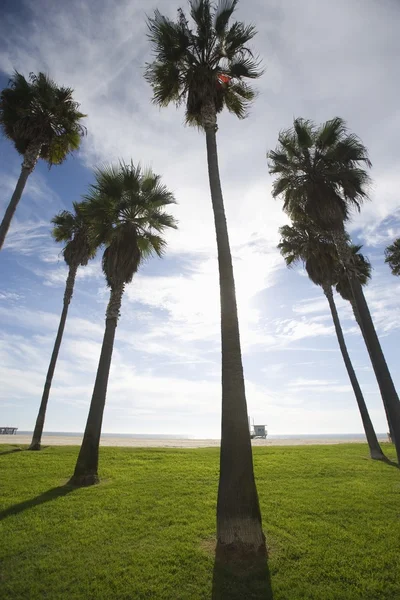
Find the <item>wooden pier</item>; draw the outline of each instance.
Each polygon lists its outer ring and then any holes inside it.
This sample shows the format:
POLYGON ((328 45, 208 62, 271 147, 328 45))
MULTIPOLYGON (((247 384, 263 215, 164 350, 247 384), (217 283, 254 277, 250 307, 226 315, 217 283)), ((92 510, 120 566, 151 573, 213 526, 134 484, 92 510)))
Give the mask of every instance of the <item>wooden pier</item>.
POLYGON ((11 435, 16 434, 16 433, 18 429, 17 427, 0 427, 0 435, 11 435))

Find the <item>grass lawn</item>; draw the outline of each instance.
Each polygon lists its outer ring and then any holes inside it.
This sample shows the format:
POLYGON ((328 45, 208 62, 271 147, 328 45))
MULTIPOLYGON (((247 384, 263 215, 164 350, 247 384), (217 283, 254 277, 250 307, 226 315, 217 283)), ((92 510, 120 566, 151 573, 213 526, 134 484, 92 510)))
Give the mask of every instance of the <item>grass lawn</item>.
MULTIPOLYGON (((73 470, 78 451, 76 447, 49 447, 40 452, 10 452, 14 447, 2 445, 0 449, 0 598, 14 600, 146 600, 266 599, 272 597, 247 581, 234 581, 225 593, 213 591, 213 540, 215 533, 215 509, 218 474, 218 449, 163 449, 101 448, 100 456, 102 484, 84 490, 63 487, 73 470)), ((269 568, 274 600, 400 600, 400 471, 392 466, 369 460, 366 445, 355 445, 254 448, 254 460, 265 531, 270 549, 269 568)), ((393 446, 384 445, 388 455, 394 459, 393 446)))

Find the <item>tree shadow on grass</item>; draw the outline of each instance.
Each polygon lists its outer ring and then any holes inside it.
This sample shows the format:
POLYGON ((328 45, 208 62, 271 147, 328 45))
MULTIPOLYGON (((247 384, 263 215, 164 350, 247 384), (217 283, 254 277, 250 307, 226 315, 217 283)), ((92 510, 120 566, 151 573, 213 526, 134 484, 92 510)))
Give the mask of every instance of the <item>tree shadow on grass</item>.
POLYGON ((260 553, 250 558, 239 557, 239 558, 231 556, 217 545, 214 565, 212 591, 212 600, 273 600, 273 593, 267 559, 267 553, 265 549, 260 553))
POLYGON ((14 505, 0 512, 0 521, 12 515, 17 515, 26 510, 35 507, 64 496, 75 490, 76 488, 69 485, 64 485, 53 488, 33 498, 14 505))
POLYGON ((385 455, 384 454, 384 458, 380 459, 380 462, 389 466, 392 466, 398 469, 400 469, 400 465, 396 462, 390 459, 385 455))
POLYGON ((400 465, 396 462, 389 459, 384 460, 386 461, 381 461, 390 466, 396 467, 394 468, 400 469, 400 465))
POLYGON ((11 454, 12 453, 19 452, 23 451, 23 449, 18 447, 19 448, 15 448, 11 449, 1 452, 0 451, 0 456, 3 455, 11 454))

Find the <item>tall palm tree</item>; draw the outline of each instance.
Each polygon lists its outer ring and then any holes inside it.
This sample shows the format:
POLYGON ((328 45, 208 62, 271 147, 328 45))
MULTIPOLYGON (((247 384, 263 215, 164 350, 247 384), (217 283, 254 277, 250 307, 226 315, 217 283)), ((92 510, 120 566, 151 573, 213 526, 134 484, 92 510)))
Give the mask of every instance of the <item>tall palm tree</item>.
POLYGON ((400 238, 398 238, 390 245, 386 248, 385 253, 385 262, 389 264, 393 275, 400 276, 400 238))
POLYGON ((79 111, 79 105, 73 98, 73 89, 65 87, 60 87, 46 75, 42 73, 36 75, 31 73, 28 80, 21 74, 16 71, 11 78, 8 87, 2 90, 0 97, 0 127, 4 135, 13 142, 17 152, 23 156, 21 172, 13 194, 0 226, 0 249, 2 248, 5 238, 28 178, 34 169, 39 159, 45 160, 49 166, 61 164, 66 158, 68 154, 78 149, 85 129, 80 122, 85 115, 79 111))
POLYGON ((300 261, 304 264, 308 275, 311 281, 322 288, 329 304, 339 345, 345 365, 357 402, 370 452, 371 459, 386 460, 378 441, 368 410, 347 349, 333 295, 332 286, 337 282, 337 274, 338 258, 335 246, 303 222, 295 222, 292 226, 286 225, 280 228, 281 240, 278 246, 288 268, 300 261))
POLYGON ((73 202, 73 212, 62 211, 52 219, 53 227, 52 234, 56 242, 65 242, 62 254, 68 267, 68 271, 63 302, 63 308, 50 362, 34 431, 29 450, 41 450, 41 441, 50 390, 64 331, 70 302, 72 298, 76 276, 79 266, 86 266, 90 259, 95 258, 96 248, 90 233, 90 226, 85 216, 84 203, 73 202))
POLYGON ((220 0, 217 6, 209 0, 192 0, 189 4, 191 24, 183 11, 179 9, 177 20, 173 21, 156 11, 153 18, 148 19, 149 36, 155 59, 146 69, 146 78, 153 87, 153 102, 160 106, 185 104, 186 122, 205 132, 209 179, 217 242, 220 286, 222 358, 222 409, 220 471, 217 506, 217 537, 220 551, 229 548, 231 552, 247 550, 249 555, 265 546, 257 490, 255 485, 241 352, 234 277, 227 225, 219 172, 216 136, 218 115, 225 108, 239 118, 244 118, 255 93, 246 80, 258 78, 261 74, 259 65, 248 46, 256 32, 255 28, 236 21, 230 21, 239 0, 220 0))
MULTIPOLYGON (((349 246, 353 256, 353 274, 358 280, 362 286, 366 286, 370 280, 372 267, 370 261, 361 253, 362 245, 357 245, 349 243, 349 246)), ((362 324, 356 303, 354 299, 347 271, 342 265, 338 265, 338 279, 336 285, 336 290, 342 297, 344 299, 350 302, 356 322, 357 322, 362 333, 362 324)), ((384 405, 391 439, 394 440, 394 433, 391 425, 390 418, 385 403, 384 405)))
POLYGON ((360 209, 362 202, 368 198, 367 190, 370 179, 364 167, 371 166, 367 150, 357 136, 349 133, 345 123, 341 118, 337 117, 317 127, 312 122, 302 119, 295 119, 293 128, 280 132, 277 149, 268 153, 270 173, 276 175, 273 187, 273 197, 282 196, 284 203, 284 211, 295 220, 299 212, 305 213, 310 221, 320 230, 332 236, 341 262, 347 271, 349 281, 361 324, 361 329, 372 363, 385 407, 395 438, 397 456, 400 463, 400 402, 376 333, 360 283, 355 274, 354 258, 348 245, 348 239, 345 229, 345 222, 349 219, 351 209, 360 209))
POLYGON ((122 163, 118 166, 111 166, 95 171, 95 181, 86 197, 86 216, 90 222, 96 246, 105 245, 102 263, 102 268, 111 294, 106 313, 105 330, 97 373, 83 440, 71 483, 75 485, 92 485, 98 481, 98 464, 99 444, 115 335, 125 285, 131 282, 134 275, 143 261, 154 254, 162 256, 166 243, 161 235, 167 228, 176 228, 176 223, 173 217, 164 211, 165 207, 175 202, 172 193, 162 184, 159 176, 132 164, 122 163))

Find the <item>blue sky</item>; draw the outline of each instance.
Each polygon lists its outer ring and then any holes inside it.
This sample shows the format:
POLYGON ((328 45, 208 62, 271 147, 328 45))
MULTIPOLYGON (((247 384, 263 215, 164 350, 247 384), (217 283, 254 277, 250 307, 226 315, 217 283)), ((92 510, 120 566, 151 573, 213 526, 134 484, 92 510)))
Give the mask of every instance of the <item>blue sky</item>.
MULTIPOLYGON (((50 234, 50 218, 86 192, 94 167, 121 158, 151 166, 174 192, 179 204, 173 208, 181 229, 170 234, 167 258, 149 262, 127 288, 117 333, 103 428, 104 432, 171 433, 213 438, 219 436, 220 392, 219 298, 215 241, 203 134, 183 126, 183 113, 172 108, 160 110, 150 104, 151 91, 143 78, 143 65, 150 57, 144 22, 153 5, 145 1, 78 1, 66 3, 38 0, 34 2, 6 2, 0 25, 0 87, 4 87, 14 67, 24 73, 46 71, 59 83, 73 87, 87 119, 88 134, 79 153, 51 171, 41 163, 30 179, 0 258, 0 422, 30 430, 34 424, 61 309, 66 269, 50 234)), ((276 145, 279 129, 290 126, 295 115, 321 122, 339 114, 369 147, 373 164, 371 200, 348 226, 353 239, 361 243, 375 270, 366 294, 393 378, 399 387, 398 356, 400 317, 400 280, 392 276, 382 257, 385 246, 400 234, 398 133, 400 122, 398 64, 400 45, 397 28, 400 12, 398 2, 308 0, 307 4, 289 0, 242 0, 236 16, 256 23, 259 32, 254 42, 267 70, 258 84, 259 95, 248 119, 240 123, 228 114, 220 117, 218 137, 221 173, 234 260, 249 413, 257 422, 266 423, 271 434, 337 433, 362 432, 361 422, 336 341, 327 303, 320 290, 309 282, 302 269, 287 271, 277 249, 278 227, 286 222, 279 201, 273 201, 265 154, 276 145)), ((79 272, 49 404, 46 426, 47 431, 83 431, 100 351, 108 292, 97 259, 79 272)), ((338 298, 337 302, 348 345, 377 432, 387 431, 382 404, 367 354, 348 305, 338 298)), ((8 140, 0 139, 0 211, 4 211, 18 176, 21 160, 8 140)), ((159 0, 154 6, 173 17, 179 4, 171 0, 159 0)))

